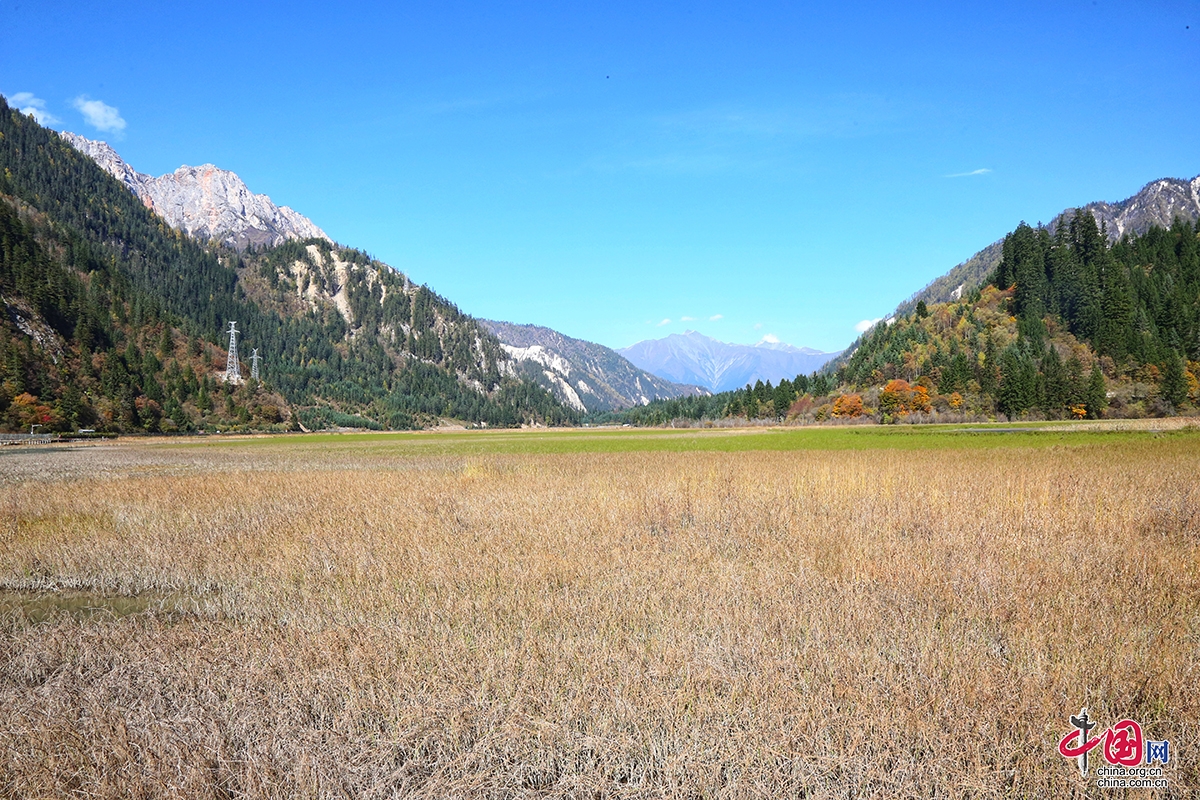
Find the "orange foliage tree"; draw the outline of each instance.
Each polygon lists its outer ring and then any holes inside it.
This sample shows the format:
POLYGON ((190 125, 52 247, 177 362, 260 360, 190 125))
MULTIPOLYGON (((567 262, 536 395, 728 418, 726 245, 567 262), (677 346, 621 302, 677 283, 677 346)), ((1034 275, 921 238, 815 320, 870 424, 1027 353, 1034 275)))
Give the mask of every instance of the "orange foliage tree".
POLYGON ((848 394, 842 395, 835 399, 833 406, 832 415, 838 418, 852 418, 861 416, 864 412, 862 399, 859 394, 848 394))
POLYGON ((893 416, 908 413, 908 403, 911 393, 911 388, 908 382, 902 379, 893 379, 886 384, 879 397, 879 408, 882 413, 893 416))

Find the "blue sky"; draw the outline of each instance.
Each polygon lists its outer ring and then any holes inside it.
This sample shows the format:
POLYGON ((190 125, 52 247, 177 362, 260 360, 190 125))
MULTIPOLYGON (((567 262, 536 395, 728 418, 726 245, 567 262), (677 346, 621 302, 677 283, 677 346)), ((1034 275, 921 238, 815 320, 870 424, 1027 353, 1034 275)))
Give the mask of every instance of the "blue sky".
POLYGON ((615 347, 692 328, 727 341, 752 343, 766 336, 826 350, 841 349, 856 337, 855 323, 885 314, 906 296, 1024 221, 1046 221, 1066 206, 1127 197, 1151 179, 1200 175, 1200 5, 1194 2, 975 4, 838 4, 470 3, 73 3, 0 0, 0 92, 58 121, 51 126, 107 140, 138 170, 155 174, 206 161, 238 172, 253 189, 310 217, 340 243, 356 246, 424 281, 472 315, 539 324, 615 347))

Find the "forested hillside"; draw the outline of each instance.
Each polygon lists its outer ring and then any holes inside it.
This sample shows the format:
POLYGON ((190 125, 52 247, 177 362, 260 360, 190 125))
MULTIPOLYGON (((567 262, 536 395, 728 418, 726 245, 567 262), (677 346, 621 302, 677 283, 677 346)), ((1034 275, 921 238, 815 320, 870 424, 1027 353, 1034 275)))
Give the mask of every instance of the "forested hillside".
MULTIPOLYGON (((1068 227, 1079 211, 1088 212, 1105 231, 1110 245, 1127 236, 1139 236, 1154 227, 1170 228, 1179 217, 1188 222, 1200 220, 1200 175, 1190 180, 1167 178, 1151 181, 1131 197, 1115 202, 1096 201, 1079 208, 1069 208, 1057 215, 1045 227, 1053 236, 1061 227, 1068 227)), ((1003 255, 1003 240, 998 240, 936 279, 899 305, 892 317, 906 316, 914 310, 918 301, 924 300, 927 304, 949 302, 983 287, 992 277, 1003 255)))
POLYGON ((1126 236, 1112 244, 1090 211, 1080 211, 1054 232, 1022 224, 1004 239, 999 265, 984 287, 957 301, 931 304, 919 301, 911 313, 873 327, 835 372, 702 398, 657 403, 626 413, 625 420, 655 425, 676 418, 715 420, 728 417, 900 421, 1005 418, 1134 417, 1195 413, 1200 402, 1200 224, 1179 220, 1170 228, 1153 227, 1140 236, 1126 236))
POLYGON ((0 101, 0 288, 5 312, 0 321, 0 424, 10 431, 36 424, 62 431, 84 426, 119 432, 204 428, 260 428, 341 424, 401 428, 428 425, 443 417, 493 425, 565 422, 572 416, 539 386, 502 375, 503 352, 493 336, 442 298, 357 251, 335 248, 322 239, 249 254, 194 242, 156 217, 123 185, 59 137, 0 101), (237 320, 244 356, 256 347, 263 356, 263 382, 229 386, 217 379, 225 364, 225 331, 230 320, 237 320))

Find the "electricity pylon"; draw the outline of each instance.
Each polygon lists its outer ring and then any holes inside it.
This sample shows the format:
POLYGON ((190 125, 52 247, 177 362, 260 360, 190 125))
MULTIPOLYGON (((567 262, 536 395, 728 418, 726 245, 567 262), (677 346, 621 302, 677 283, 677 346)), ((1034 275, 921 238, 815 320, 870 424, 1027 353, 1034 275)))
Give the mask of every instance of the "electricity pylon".
POLYGON ((256 348, 252 350, 251 363, 251 378, 256 381, 260 379, 259 362, 261 358, 258 354, 258 349, 256 348))
POLYGON ((240 366, 238 358, 236 336, 237 338, 236 322, 231 321, 229 331, 230 337, 230 341, 227 358, 227 365, 224 380, 228 383, 241 383, 242 380, 240 370, 240 366))

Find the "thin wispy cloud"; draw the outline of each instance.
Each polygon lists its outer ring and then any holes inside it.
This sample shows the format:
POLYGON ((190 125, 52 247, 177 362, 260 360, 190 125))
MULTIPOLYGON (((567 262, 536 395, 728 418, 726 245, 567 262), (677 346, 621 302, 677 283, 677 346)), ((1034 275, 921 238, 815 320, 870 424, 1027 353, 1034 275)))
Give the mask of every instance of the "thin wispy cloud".
POLYGON ((682 316, 680 319, 681 322, 686 322, 695 321, 695 318, 690 316, 682 316))
POLYGON ((792 105, 772 108, 736 106, 724 106, 695 109, 659 116, 656 121, 663 128, 679 133, 687 133, 709 137, 751 137, 799 139, 851 136, 874 132, 900 118, 904 112, 896 103, 879 95, 847 93, 822 97, 792 105))
POLYGON ((45 101, 29 92, 19 92, 7 97, 9 104, 17 109, 22 113, 33 117, 40 125, 53 125, 62 121, 47 110, 45 101))
POLYGON ((99 100, 91 99, 85 95, 81 95, 75 98, 73 105, 84 117, 86 123, 100 131, 119 134, 125 130, 127 123, 121 116, 118 109, 99 100))
POLYGON ((814 141, 870 136, 896 129, 914 110, 879 95, 847 93, 812 97, 789 104, 772 106, 720 105, 684 108, 635 120, 622 141, 607 153, 590 159, 587 167, 601 171, 630 169, 642 171, 685 174, 777 171, 804 160, 814 141))
POLYGON ((718 313, 713 315, 709 317, 709 321, 718 321, 723 319, 723 315, 718 313))
POLYGON ((865 319, 855 324, 854 329, 859 333, 864 333, 869 330, 882 320, 882 318, 876 318, 874 319, 865 319))
POLYGON ((658 323, 657 323, 656 327, 661 327, 670 324, 671 320, 669 318, 665 318, 658 323))
POLYGON ((992 173, 993 170, 989 168, 981 168, 966 172, 956 173, 942 176, 946 178, 959 178, 985 175, 992 173))
POLYGON ((753 327, 754 330, 761 330, 763 326, 762 323, 755 323, 753 327))

